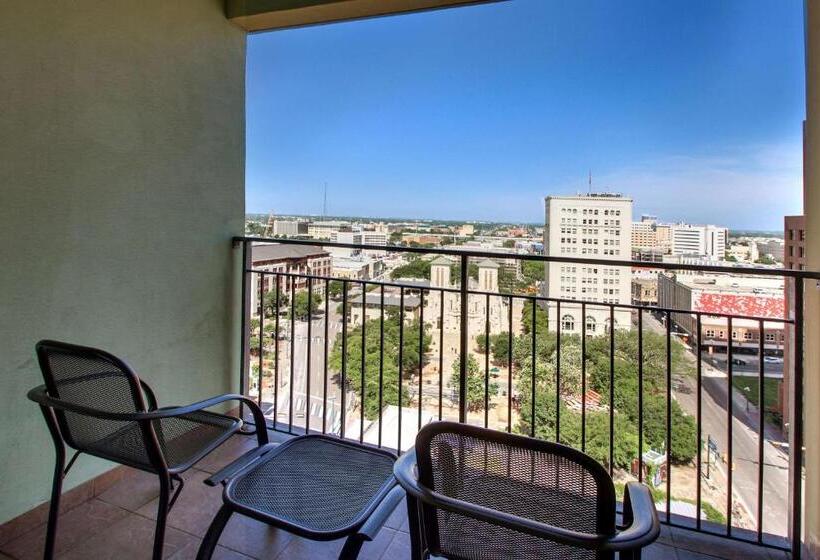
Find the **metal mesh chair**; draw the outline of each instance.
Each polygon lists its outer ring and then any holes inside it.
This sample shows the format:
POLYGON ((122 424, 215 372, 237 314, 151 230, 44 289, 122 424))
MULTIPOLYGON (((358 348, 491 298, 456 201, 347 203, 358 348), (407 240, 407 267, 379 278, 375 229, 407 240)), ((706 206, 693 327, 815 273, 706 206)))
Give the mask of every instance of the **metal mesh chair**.
MULTIPOLYGON (((53 558, 62 482, 79 454, 84 453, 156 474, 160 482, 160 494, 153 551, 153 559, 161 559, 167 515, 183 487, 181 474, 241 429, 242 420, 204 410, 230 400, 242 401, 249 406, 257 426, 265 426, 264 416, 256 403, 240 395, 223 395, 182 407, 158 408, 154 393, 125 362, 102 350, 53 341, 41 341, 35 346, 45 384, 31 390, 27 397, 39 404, 55 446, 56 458, 44 557, 53 558), (66 445, 76 451, 66 466, 66 445), (172 496, 174 481, 179 484, 172 496)), ((265 428, 240 432, 247 435, 256 434, 260 446, 269 443, 265 428)))
POLYGON ((415 448, 401 457, 395 467, 396 478, 407 493, 413 560, 432 555, 461 560, 516 559, 527 560, 608 559, 618 550, 621 558, 639 558, 641 548, 655 540, 659 533, 659 524, 651 494, 645 485, 628 483, 624 499, 624 528, 616 527, 616 500, 613 482, 601 465, 581 452, 562 445, 462 424, 440 422, 425 426, 417 436, 415 448))

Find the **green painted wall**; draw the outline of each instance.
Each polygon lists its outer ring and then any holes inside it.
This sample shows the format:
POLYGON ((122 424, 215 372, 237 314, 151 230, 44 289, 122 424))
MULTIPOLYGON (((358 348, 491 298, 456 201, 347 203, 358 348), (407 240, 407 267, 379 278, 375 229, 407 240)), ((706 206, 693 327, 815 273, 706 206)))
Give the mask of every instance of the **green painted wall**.
MULTIPOLYGON (((181 404, 233 389, 237 359, 237 261, 229 239, 242 231, 244 207, 244 85, 245 33, 225 20, 222 0, 59 1, 0 2, 0 260, 0 523, 47 500, 54 455, 39 410, 24 397, 27 390, 42 381, 32 353, 35 341, 47 337, 100 346, 124 357, 154 386, 163 404, 181 404)), ((109 463, 82 457, 66 481, 69 488, 113 466, 109 463)))

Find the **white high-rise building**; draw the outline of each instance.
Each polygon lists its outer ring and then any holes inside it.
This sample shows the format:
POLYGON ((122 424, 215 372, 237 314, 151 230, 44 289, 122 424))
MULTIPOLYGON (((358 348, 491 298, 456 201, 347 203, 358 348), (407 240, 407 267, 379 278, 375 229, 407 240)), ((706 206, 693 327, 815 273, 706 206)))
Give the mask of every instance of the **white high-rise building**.
MULTIPOLYGON (((593 193, 579 196, 546 196, 546 217, 544 235, 544 249, 547 256, 603 260, 631 260, 632 199, 618 194, 593 193)), ((549 329, 554 331, 559 320, 562 332, 581 333, 584 320, 586 324, 586 334, 593 335, 608 332, 610 328, 610 306, 594 304, 616 304, 629 305, 631 301, 631 271, 629 267, 596 264, 551 262, 546 264, 543 295, 552 299, 571 300, 560 303, 554 302, 548 302, 549 329), (586 316, 582 318, 582 306, 579 302, 585 302, 586 316)), ((614 307, 615 328, 629 329, 631 325, 631 311, 627 308, 614 307)))
POLYGON ((716 260, 723 260, 725 256, 728 238, 728 229, 724 227, 708 225, 672 224, 671 229, 671 251, 673 255, 693 255, 704 256, 716 260))

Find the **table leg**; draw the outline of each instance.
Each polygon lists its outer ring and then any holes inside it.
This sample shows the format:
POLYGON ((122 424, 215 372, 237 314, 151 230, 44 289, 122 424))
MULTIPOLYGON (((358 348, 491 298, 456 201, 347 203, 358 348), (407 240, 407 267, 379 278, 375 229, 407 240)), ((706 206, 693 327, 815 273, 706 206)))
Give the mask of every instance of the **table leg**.
POLYGON ((208 529, 197 554, 196 560, 210 560, 219 539, 225 527, 233 512, 231 508, 224 504, 218 512, 208 529))

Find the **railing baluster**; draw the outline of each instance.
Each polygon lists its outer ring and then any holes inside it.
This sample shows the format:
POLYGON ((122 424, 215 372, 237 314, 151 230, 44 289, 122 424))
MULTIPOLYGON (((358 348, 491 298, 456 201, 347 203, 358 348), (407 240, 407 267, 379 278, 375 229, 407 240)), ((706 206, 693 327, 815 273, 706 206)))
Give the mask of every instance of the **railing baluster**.
POLYGON ((531 330, 531 417, 531 422, 530 433, 531 437, 535 437, 536 431, 536 376, 537 358, 536 335, 537 328, 536 313, 537 304, 536 299, 532 299, 531 304, 532 313, 531 330))
POLYGON ((469 278, 469 257, 465 254, 461 255, 460 286, 460 353, 459 404, 459 420, 462 424, 467 422, 467 380, 468 370, 467 366, 468 354, 468 298, 469 288, 468 284, 469 278))
POLYGON ((638 478, 639 482, 643 482, 643 391, 643 315, 640 309, 637 313, 638 323, 638 420, 638 478))
POLYGON ((385 288, 382 283, 380 294, 380 324, 379 347, 379 377, 378 400, 379 413, 378 424, 378 447, 382 446, 383 395, 384 375, 384 328, 385 288))
POLYGON ((402 451, 401 441, 402 431, 403 403, 402 405, 403 365, 404 335, 404 315, 405 297, 403 286, 400 290, 399 323, 399 337, 398 360, 398 419, 397 450, 400 454, 402 451))
POLYGON ((732 518, 733 466, 733 400, 732 389, 733 367, 732 361, 733 355, 733 324, 731 316, 726 320, 728 321, 727 366, 727 404, 726 408, 727 414, 727 452, 728 456, 727 469, 727 525, 726 532, 727 536, 731 536, 732 522, 732 518))
POLYGON ((420 289, 420 302, 419 341, 419 346, 418 350, 419 354, 419 360, 418 373, 419 377, 418 384, 418 429, 421 430, 422 420, 423 388, 424 344, 424 290, 420 289))
POLYGON ((360 402, 360 427, 359 442, 363 443, 363 438, 365 422, 365 387, 366 365, 366 349, 367 343, 366 334, 367 312, 367 290, 366 282, 362 282, 361 286, 362 294, 362 314, 361 351, 361 374, 360 389, 361 393, 360 402))
POLYGON ((342 439, 345 439, 346 417, 346 405, 347 381, 346 377, 347 369, 347 326, 348 304, 348 283, 346 279, 342 279, 342 320, 341 324, 342 344, 341 372, 340 395, 340 406, 341 408, 339 413, 341 421, 339 434, 342 439))
POLYGON ((442 420, 443 404, 443 364, 444 342, 444 325, 445 295, 444 290, 440 290, 440 307, 439 330, 439 359, 438 402, 438 418, 440 422, 442 420))
MULTIPOLYGON (((561 379, 561 330, 562 326, 561 315, 561 302, 558 300, 556 308, 556 368, 555 391, 555 442, 560 444, 560 401, 561 379)), ((585 323, 586 318, 582 317, 582 324, 585 323)))
POLYGON ((266 277, 265 273, 259 273, 260 286, 259 303, 259 331, 258 335, 259 347, 257 386, 258 395, 257 396, 257 403, 261 408, 262 402, 263 363, 264 357, 264 321, 265 311, 264 307, 265 287, 265 283, 266 277))
POLYGON ((485 327, 484 331, 485 347, 485 368, 484 391, 484 427, 488 428, 489 412, 489 366, 490 344, 490 323, 489 319, 490 313, 490 298, 489 293, 485 295, 485 327))
POLYGON ((581 350, 581 401, 582 405, 581 416, 581 448, 584 453, 586 450, 586 395, 587 391, 586 386, 586 339, 587 335, 586 330, 586 303, 582 301, 581 308, 581 314, 584 319, 582 323, 581 350))
POLYGON ((280 303, 281 281, 281 275, 277 272, 275 276, 276 282, 275 305, 275 334, 274 357, 274 392, 273 415, 273 425, 275 429, 278 419, 278 411, 279 372, 280 352, 279 354, 280 331, 280 303))
POLYGON ((671 358, 672 350, 671 327, 671 313, 667 312, 666 317, 666 422, 666 433, 667 437, 666 448, 666 467, 667 471, 666 482, 666 519, 668 523, 671 518, 671 462, 672 428, 671 416, 672 404, 672 367, 671 358))
MULTIPOLYGON (((702 447, 703 449, 702 432, 702 316, 699 312, 696 316, 696 330, 697 334, 696 339, 697 343, 696 360, 696 418, 697 440, 697 468, 696 491, 696 507, 697 511, 696 528, 700 532, 702 521, 702 479, 703 475, 702 470, 702 447)), ((708 454, 707 461, 709 460, 708 454)))
POLYGON ((323 382, 322 413, 322 433, 326 434, 327 405, 328 375, 329 345, 329 331, 330 309, 330 299, 329 280, 325 280, 325 303, 324 326, 324 346, 323 363, 324 367, 323 382))
POLYGON ((313 280, 310 276, 307 281, 308 297, 307 339, 306 360, 305 403, 305 434, 310 433, 311 394, 311 371, 312 349, 312 323, 313 317, 312 313, 313 297, 313 280))
POLYGON ((765 392, 765 384, 764 339, 765 335, 764 320, 758 321, 758 358, 759 362, 758 377, 758 448, 757 507, 757 542, 760 544, 763 540, 763 494, 764 472, 764 443, 765 433, 764 418, 765 402, 764 398, 765 392))
POLYGON ((290 285, 290 366, 289 391, 289 404, 288 427, 288 433, 292 434, 293 422, 294 396, 295 374, 295 285, 296 279, 293 277, 288 277, 290 285))
POLYGON ((511 434, 512 422, 512 393, 513 371, 513 363, 512 359, 513 353, 513 339, 512 335, 513 325, 513 297, 509 295, 508 318, 508 341, 508 388, 507 392, 508 404, 508 409, 507 432, 511 434))
POLYGON ((614 463, 614 406, 615 376, 614 372, 615 344, 615 329, 614 308, 614 304, 609 304, 610 316, 610 331, 609 380, 609 473, 611 477, 613 475, 614 463))

